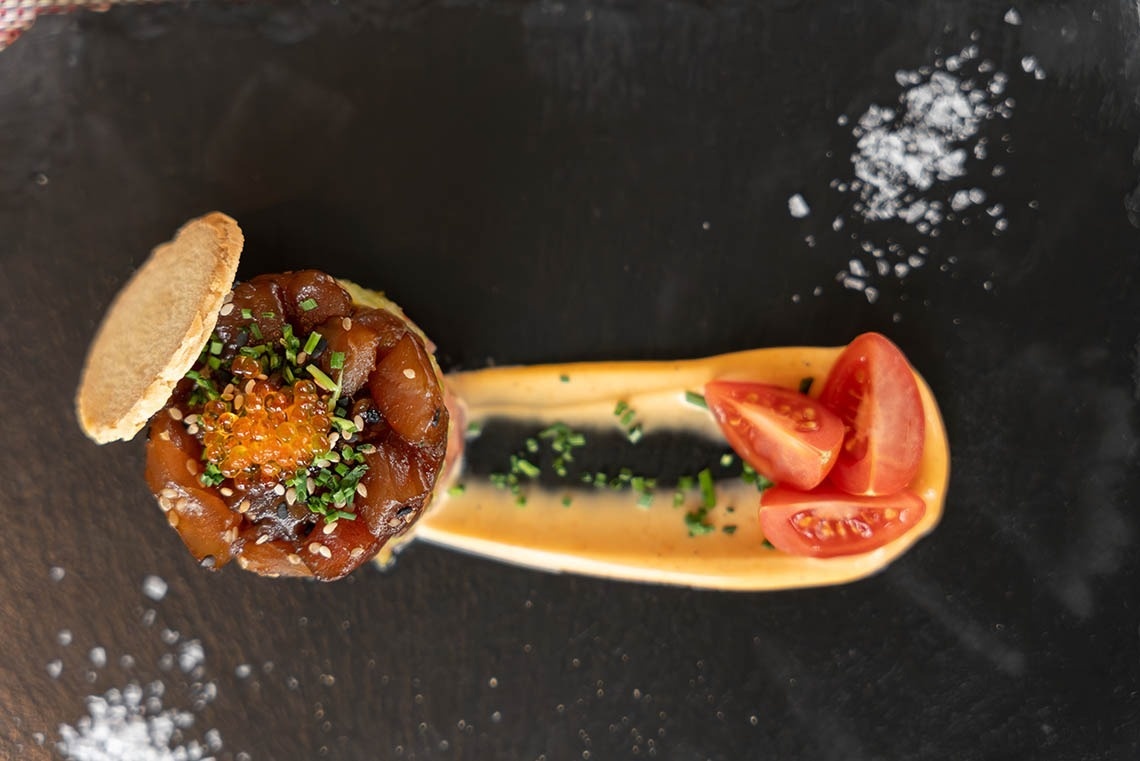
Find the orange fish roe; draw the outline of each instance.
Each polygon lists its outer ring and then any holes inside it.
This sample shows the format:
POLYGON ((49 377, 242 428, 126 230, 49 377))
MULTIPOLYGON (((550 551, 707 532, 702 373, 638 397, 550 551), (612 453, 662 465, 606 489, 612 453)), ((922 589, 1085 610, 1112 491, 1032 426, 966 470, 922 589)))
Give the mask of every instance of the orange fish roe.
POLYGON ((275 481, 311 464, 315 457, 329 450, 328 432, 331 424, 326 397, 312 381, 302 380, 291 386, 278 386, 266 380, 253 380, 236 392, 232 401, 217 399, 208 402, 202 411, 200 425, 203 432, 204 459, 216 465, 224 476, 245 485, 257 480, 275 481))

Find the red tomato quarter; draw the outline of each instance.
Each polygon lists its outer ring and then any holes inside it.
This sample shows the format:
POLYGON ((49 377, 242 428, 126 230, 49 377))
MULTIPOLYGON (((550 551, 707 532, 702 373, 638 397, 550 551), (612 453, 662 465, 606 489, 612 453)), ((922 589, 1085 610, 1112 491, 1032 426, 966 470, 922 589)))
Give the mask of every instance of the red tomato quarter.
POLYGON ((883 335, 867 332, 859 336, 842 352, 828 376, 820 395, 820 402, 840 417, 846 429, 846 436, 837 462, 831 473, 831 482, 846 492, 859 495, 886 495, 902 490, 914 480, 920 466, 925 433, 925 424, 922 403, 916 379, 903 353, 883 335))
POLYGON ((706 402, 731 446, 744 461, 773 481, 802 489, 812 489, 824 479, 835 463, 844 435, 843 425, 839 418, 811 397, 791 390, 759 383, 724 381, 712 381, 705 386, 706 402))
POLYGON ((920 520, 927 508, 921 497, 909 490, 882 497, 854 496, 825 485, 808 493, 776 485, 763 493, 759 513, 761 528, 767 540, 779 550, 792 555, 826 557, 864 553, 878 548, 906 532, 920 520))

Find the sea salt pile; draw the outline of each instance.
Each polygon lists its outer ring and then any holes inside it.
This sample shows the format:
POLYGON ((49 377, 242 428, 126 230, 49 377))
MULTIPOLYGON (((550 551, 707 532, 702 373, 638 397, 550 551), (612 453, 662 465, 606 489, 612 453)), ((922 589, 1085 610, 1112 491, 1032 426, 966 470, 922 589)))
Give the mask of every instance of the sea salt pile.
MULTIPOLYGON (((217 698, 216 684, 205 680, 205 650, 198 640, 185 638, 169 628, 161 630, 160 638, 170 649, 159 658, 158 666, 161 671, 173 671, 175 667, 191 681, 179 693, 181 708, 163 704, 171 701, 166 682, 157 679, 143 686, 135 681, 86 698, 87 714, 72 724, 61 724, 56 749, 63 758, 75 761, 212 761, 222 748, 222 737, 216 728, 195 729, 197 714, 217 698)), ((161 601, 168 591, 167 583, 158 576, 146 576, 141 591, 150 600, 161 601)), ((109 661, 105 647, 95 646, 88 651, 87 662, 96 670, 104 669, 109 661)), ((63 671, 63 660, 57 659, 48 664, 48 673, 57 679, 63 671)), ((137 662, 132 655, 125 654, 118 660, 122 668, 132 670, 137 662)), ((73 639, 71 631, 63 629, 57 638, 61 646, 70 645, 73 639)), ((95 681, 97 671, 87 671, 88 681, 95 681)), ((150 621, 146 625, 153 623, 155 611, 148 610, 150 621)), ((240 753, 235 757, 249 759, 248 754, 240 753)))
POLYGON ((112 688, 103 695, 87 697, 88 715, 79 719, 74 726, 64 725, 60 727, 61 740, 58 747, 64 758, 80 761, 211 761, 222 746, 220 735, 214 728, 206 731, 201 742, 195 739, 183 740, 183 734, 194 726, 196 716, 188 711, 165 709, 162 703, 165 687, 162 682, 151 682, 145 688, 131 682, 121 690, 112 688))
MULTIPOLYGON (((845 288, 861 291, 871 303, 879 298, 878 281, 885 278, 901 279, 927 262, 931 240, 940 236, 947 225, 985 225, 998 235, 1008 227, 1003 204, 993 203, 986 182, 1005 173, 1004 167, 991 158, 992 138, 1003 151, 1010 137, 993 135, 986 122, 1011 117, 1016 102, 1005 94, 1010 78, 981 56, 979 45, 972 43, 961 50, 913 70, 898 70, 894 77, 900 89, 896 100, 888 105, 872 104, 853 121, 844 114, 836 122, 850 128, 856 147, 850 158, 850 175, 831 180, 830 189, 849 198, 848 212, 832 219, 826 227, 855 241, 856 250, 835 279, 845 288)), ((789 213, 798 218, 806 217, 806 204, 798 193, 789 200, 789 213)), ((804 237, 810 248, 817 244, 816 234, 804 237)), ((1028 68, 1023 60, 1022 66, 1026 73, 1039 71, 1035 62, 1028 68)))

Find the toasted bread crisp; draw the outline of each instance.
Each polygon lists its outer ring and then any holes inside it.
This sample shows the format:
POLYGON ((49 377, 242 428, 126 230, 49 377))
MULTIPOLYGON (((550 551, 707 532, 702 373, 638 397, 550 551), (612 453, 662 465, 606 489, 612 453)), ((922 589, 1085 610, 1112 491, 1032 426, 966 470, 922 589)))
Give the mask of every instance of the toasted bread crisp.
POLYGON ((191 368, 210 335, 234 279, 243 245, 243 234, 235 221, 225 214, 214 212, 185 223, 171 241, 159 246, 114 299, 89 349, 76 398, 77 417, 85 433, 97 443, 131 439, 164 404, 185 372, 191 368))

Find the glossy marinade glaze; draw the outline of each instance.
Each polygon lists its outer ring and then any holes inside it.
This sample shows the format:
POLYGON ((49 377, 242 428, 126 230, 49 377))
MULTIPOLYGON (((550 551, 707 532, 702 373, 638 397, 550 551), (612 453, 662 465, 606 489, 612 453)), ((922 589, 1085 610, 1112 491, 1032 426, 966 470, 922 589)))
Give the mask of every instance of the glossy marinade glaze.
POLYGON ((149 424, 146 477, 170 523, 202 564, 217 568, 233 560, 246 569, 268 576, 312 576, 326 581, 343 577, 377 554, 389 540, 403 533, 421 516, 431 499, 448 444, 449 417, 437 367, 423 336, 399 311, 382 300, 364 307, 332 277, 313 270, 261 276, 235 286, 219 313, 214 332, 197 363, 149 424))

